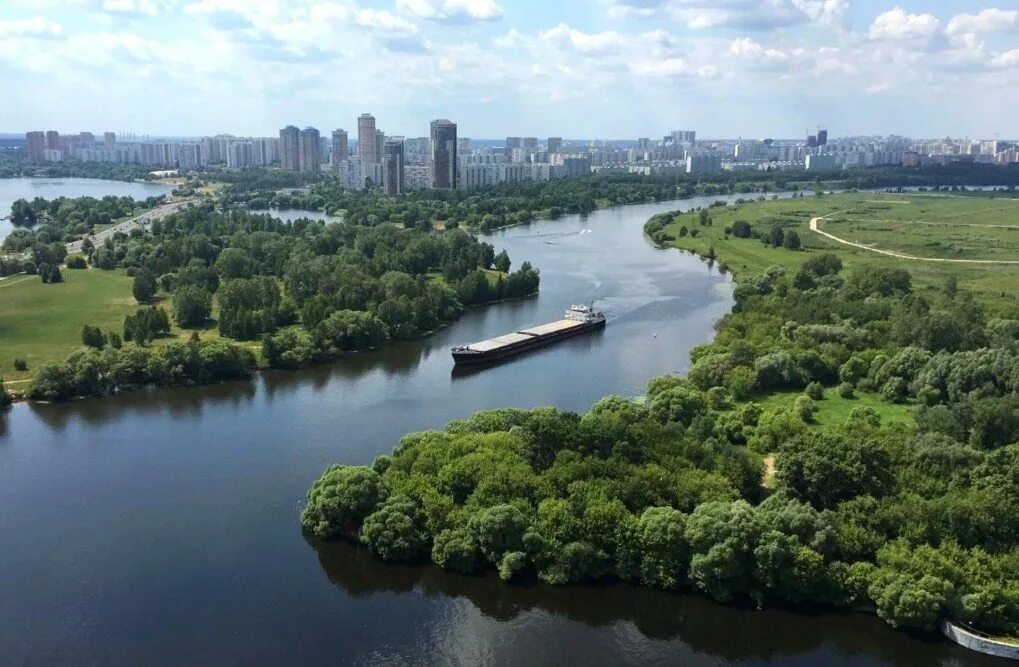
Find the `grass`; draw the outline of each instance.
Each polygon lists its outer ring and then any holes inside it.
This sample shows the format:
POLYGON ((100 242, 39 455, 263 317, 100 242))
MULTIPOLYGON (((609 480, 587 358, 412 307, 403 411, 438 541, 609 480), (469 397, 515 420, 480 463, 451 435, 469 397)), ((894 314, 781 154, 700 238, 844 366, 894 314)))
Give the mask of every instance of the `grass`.
MULTIPOLYGON (((96 269, 79 270, 63 269, 64 282, 44 285, 38 276, 23 276, 0 281, 0 375, 18 391, 39 367, 48 362, 61 361, 81 346, 81 329, 85 324, 97 326, 105 332, 122 332, 124 316, 140 308, 132 294, 132 280, 124 270, 104 271, 96 269), (28 371, 16 371, 13 366, 14 359, 25 359, 28 364, 28 371)), ((210 320, 199 332, 203 341, 220 337, 214 320, 210 320)), ((173 326, 170 337, 158 340, 155 344, 191 337, 191 331, 173 326)), ((155 304, 169 309, 168 299, 161 297, 155 304)))
POLYGON ((81 346, 81 329, 85 324, 95 325, 106 331, 121 331, 124 316, 138 308, 132 293, 132 281, 123 270, 110 271, 64 269, 62 273, 65 281, 54 284, 43 284, 37 275, 0 283, 0 373, 7 381, 28 379, 35 369, 46 362, 60 360, 81 346), (13 364, 15 358, 25 359, 30 367, 27 372, 14 371, 13 364))
POLYGON ((832 216, 819 224, 822 230, 862 244, 922 257, 961 259, 1019 260, 1019 200, 1004 197, 919 194, 851 193, 753 202, 709 209, 713 226, 700 226, 696 212, 677 215, 665 228, 673 246, 707 256, 712 246, 719 261, 738 275, 758 275, 774 264, 794 271, 815 252, 834 252, 849 269, 870 264, 909 269, 919 291, 940 288, 951 275, 963 286, 975 291, 979 299, 993 310, 1019 317, 1019 265, 965 264, 927 262, 891 257, 843 245, 810 231, 809 222, 812 217, 832 216), (801 240, 801 250, 796 251, 764 245, 758 238, 741 239, 724 233, 737 220, 747 220, 755 230, 766 231, 778 224, 785 232, 796 230, 801 240), (682 226, 697 231, 697 236, 678 236, 682 226))
MULTIPOLYGON (((844 424, 853 409, 860 406, 872 407, 880 415, 882 424, 907 423, 915 406, 908 404, 892 404, 884 401, 878 395, 871 393, 857 392, 854 398, 844 398, 839 396, 835 388, 826 388, 824 398, 815 402, 818 409, 808 426, 815 429, 832 430, 844 424)), ((788 391, 759 396, 751 398, 767 412, 780 408, 792 406, 795 401, 804 392, 788 391)))

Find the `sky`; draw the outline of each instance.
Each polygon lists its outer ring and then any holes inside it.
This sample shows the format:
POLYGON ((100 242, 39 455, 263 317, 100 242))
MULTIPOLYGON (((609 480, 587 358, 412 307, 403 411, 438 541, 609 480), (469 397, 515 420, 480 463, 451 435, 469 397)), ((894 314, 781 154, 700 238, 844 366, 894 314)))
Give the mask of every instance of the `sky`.
POLYGON ((32 129, 115 131, 157 136, 192 136, 221 133, 271 137, 287 124, 356 131, 356 116, 370 111, 387 135, 424 136, 431 118, 448 118, 458 123, 460 137, 495 138, 511 135, 605 138, 659 137, 674 129, 693 129, 706 138, 795 138, 826 126, 831 135, 900 134, 915 137, 1019 138, 1019 0, 886 1, 882 0, 0 0, 0 132, 22 132, 32 129))

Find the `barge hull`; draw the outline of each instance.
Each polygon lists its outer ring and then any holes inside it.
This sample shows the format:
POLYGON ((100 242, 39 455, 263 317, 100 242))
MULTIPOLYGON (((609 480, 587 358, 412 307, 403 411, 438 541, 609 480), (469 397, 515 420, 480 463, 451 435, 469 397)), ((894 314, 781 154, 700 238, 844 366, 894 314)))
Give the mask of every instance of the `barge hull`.
POLYGON ((580 323, 576 326, 544 334, 530 336, 529 338, 512 343, 486 351, 453 351, 454 362, 458 365, 481 364, 508 358, 584 333, 603 328, 605 327, 605 320, 589 323, 580 323))

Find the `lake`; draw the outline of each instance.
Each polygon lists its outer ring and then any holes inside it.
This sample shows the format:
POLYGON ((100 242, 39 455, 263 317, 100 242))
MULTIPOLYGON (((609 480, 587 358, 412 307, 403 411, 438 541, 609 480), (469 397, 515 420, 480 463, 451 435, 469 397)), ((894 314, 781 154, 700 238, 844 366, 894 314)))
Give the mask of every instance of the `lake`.
POLYGON ((535 664, 539 663, 745 665, 943 665, 992 663, 943 640, 896 632, 872 615, 758 610, 721 606, 695 594, 666 594, 619 584, 566 587, 503 584, 493 575, 466 577, 431 567, 389 567, 352 545, 311 543, 300 532, 299 515, 307 488, 329 463, 364 464, 391 450, 407 431, 434 428, 479 409, 549 405, 582 411, 607 394, 640 395, 649 377, 687 369, 689 349, 712 338, 712 324, 732 307, 732 281, 694 256, 652 247, 642 236, 642 224, 655 212, 709 204, 714 198, 621 207, 503 230, 484 237, 518 264, 527 259, 542 271, 539 296, 474 310, 425 341, 400 344, 306 371, 262 373, 253 380, 191 389, 165 389, 58 405, 17 404, 0 421, 0 664, 535 664), (607 312, 608 327, 483 370, 454 374, 449 348, 555 319, 568 304, 589 301, 607 312))
MULTIPOLYGON (((14 178, 0 180, 0 217, 6 218, 10 213, 11 205, 18 199, 24 198, 30 201, 36 197, 51 200, 62 196, 70 198, 88 196, 98 198, 109 195, 122 196, 130 196, 138 200, 171 193, 174 187, 166 184, 130 182, 96 179, 77 178, 14 178)), ((0 242, 13 230, 13 226, 8 219, 0 220, 0 242)))

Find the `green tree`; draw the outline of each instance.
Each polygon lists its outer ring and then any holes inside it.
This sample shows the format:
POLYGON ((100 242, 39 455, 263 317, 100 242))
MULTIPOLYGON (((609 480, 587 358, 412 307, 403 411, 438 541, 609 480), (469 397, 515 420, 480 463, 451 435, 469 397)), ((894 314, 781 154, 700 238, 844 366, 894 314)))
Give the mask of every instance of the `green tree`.
POLYGON ((143 269, 136 272, 133 282, 133 293, 134 297, 138 303, 146 304, 151 302, 155 297, 157 290, 157 286, 155 278, 149 271, 143 269))
POLYGON ((202 326, 208 319, 211 313, 212 303, 212 294, 203 288, 191 285, 186 285, 174 290, 172 298, 172 309, 175 322, 182 328, 194 328, 202 326))
POLYGON ((301 517, 302 526, 319 538, 328 539, 351 533, 359 528, 364 520, 389 495, 378 474, 368 467, 352 467, 335 465, 328 468, 309 490, 306 505, 301 517))

